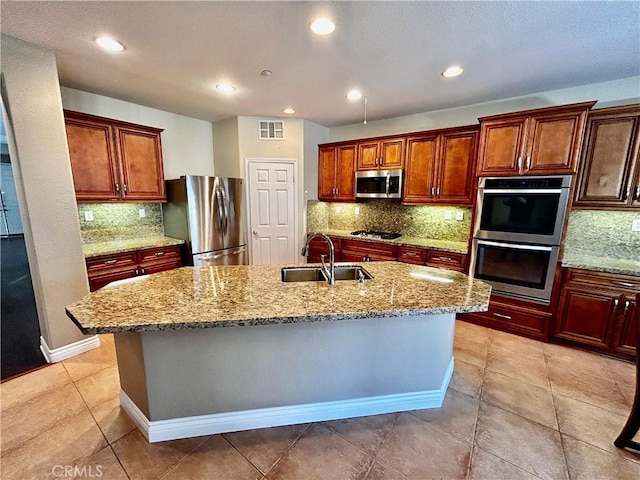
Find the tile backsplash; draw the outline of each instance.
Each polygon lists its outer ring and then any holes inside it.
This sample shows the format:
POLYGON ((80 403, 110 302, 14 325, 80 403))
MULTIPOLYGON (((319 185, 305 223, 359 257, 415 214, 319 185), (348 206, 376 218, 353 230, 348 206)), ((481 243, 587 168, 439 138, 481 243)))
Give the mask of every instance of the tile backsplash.
POLYGON ((367 229, 401 233, 406 236, 443 240, 466 242, 469 238, 471 226, 471 208, 444 206, 410 206, 404 205, 394 200, 371 200, 354 203, 332 203, 309 200, 307 204, 307 231, 310 232, 330 229, 351 231, 363 229, 367 229), (445 211, 452 211, 452 220, 445 220, 445 211), (460 211, 463 215, 463 221, 457 221, 455 217, 460 211), (359 208, 359 214, 354 213, 359 208))
POLYGON ((639 212, 614 211, 576 210, 570 214, 564 246, 566 254, 579 254, 604 257, 636 260, 640 261, 640 232, 631 231, 633 220, 640 217, 639 212))
POLYGON ((162 216, 161 204, 143 203, 145 204, 120 203, 116 204, 78 204, 78 210, 83 243, 97 243, 107 241, 163 235, 164 231, 162 216), (85 218, 85 212, 91 212, 93 220, 88 222, 85 218), (145 210, 145 217, 140 217, 140 209, 145 210))

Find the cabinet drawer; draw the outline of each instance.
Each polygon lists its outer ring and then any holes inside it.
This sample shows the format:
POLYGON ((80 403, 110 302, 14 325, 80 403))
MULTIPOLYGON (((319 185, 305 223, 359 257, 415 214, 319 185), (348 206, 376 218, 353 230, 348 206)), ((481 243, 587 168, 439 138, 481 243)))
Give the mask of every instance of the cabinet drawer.
POLYGON ((158 263, 154 263, 146 265, 142 265, 139 272, 142 275, 146 275, 160 272, 174 269, 182 267, 182 262, 179 258, 173 260, 169 262, 158 263))
POLYGON ((361 252, 366 255, 381 257, 388 257, 392 260, 396 260, 397 256, 397 246, 388 244, 369 242, 350 240, 342 240, 342 251, 350 251, 357 254, 361 252))
POLYGON ((640 277, 616 274, 610 274, 602 272, 596 272, 584 270, 572 269, 567 269, 567 273, 565 278, 565 282, 577 282, 591 285, 595 285, 599 288, 610 288, 619 291, 640 292, 640 277))
POLYGON ((552 316, 551 312, 536 311, 505 304, 499 302, 491 301, 487 312, 458 315, 460 319, 485 326, 505 331, 510 332, 545 341, 547 340, 547 336, 548 326, 552 316))
POLYGON ((125 269, 112 271, 95 272, 88 277, 90 290, 92 292, 97 290, 114 281, 131 278, 137 276, 138 269, 134 268, 129 268, 125 269))
POLYGON ((90 277, 93 272, 98 272, 106 270, 120 269, 133 267, 134 271, 137 265, 136 256, 136 252, 130 252, 126 253, 93 257, 86 260, 87 270, 90 277))
POLYGON ((426 253, 427 253, 425 249, 400 246, 398 249, 398 254, 397 259, 401 262, 415 264, 424 265, 426 258, 426 253))
POLYGON ((180 259, 180 247, 176 245, 177 246, 170 246, 141 250, 139 253, 139 263, 141 264, 158 263, 156 262, 168 263, 176 259, 180 259))
POLYGON ((434 264, 431 266, 444 266, 448 268, 463 270, 466 258, 466 255, 458 253, 429 250, 427 253, 427 264, 434 264))

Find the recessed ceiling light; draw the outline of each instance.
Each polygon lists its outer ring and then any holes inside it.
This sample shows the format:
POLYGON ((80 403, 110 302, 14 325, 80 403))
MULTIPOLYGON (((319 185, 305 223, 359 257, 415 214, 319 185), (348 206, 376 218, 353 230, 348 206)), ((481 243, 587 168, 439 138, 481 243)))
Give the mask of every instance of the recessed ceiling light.
POLYGON ((99 46, 105 50, 113 52, 120 52, 125 49, 124 45, 112 38, 107 36, 103 36, 95 39, 95 43, 99 46))
POLYGON ((464 71, 462 67, 455 65, 457 66, 452 66, 446 69, 446 70, 442 72, 442 76, 449 78, 451 77, 455 77, 463 73, 463 71, 464 71))
POLYGON ((295 109, 294 109, 290 107, 283 109, 282 112, 286 114, 294 114, 296 113, 295 109))
POLYGON ((325 17, 321 17, 313 21, 310 25, 311 31, 319 35, 327 35, 332 33, 335 29, 335 25, 332 21, 325 17))
POLYGON ((216 89, 223 93, 232 93, 236 91, 236 87, 232 85, 228 84, 218 84, 217 86, 216 84, 216 89))
POLYGON ((362 97, 362 93, 358 90, 357 89, 353 89, 348 92, 346 96, 348 99, 353 101, 358 100, 362 97))

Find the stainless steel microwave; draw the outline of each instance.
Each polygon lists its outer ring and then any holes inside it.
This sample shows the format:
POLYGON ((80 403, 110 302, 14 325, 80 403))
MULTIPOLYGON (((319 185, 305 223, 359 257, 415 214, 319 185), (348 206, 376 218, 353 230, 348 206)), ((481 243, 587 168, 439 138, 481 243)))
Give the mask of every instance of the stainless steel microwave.
POLYGON ((381 170, 359 171, 355 173, 356 195, 357 198, 401 198, 402 193, 403 173, 403 169, 394 169, 390 170, 381 170))

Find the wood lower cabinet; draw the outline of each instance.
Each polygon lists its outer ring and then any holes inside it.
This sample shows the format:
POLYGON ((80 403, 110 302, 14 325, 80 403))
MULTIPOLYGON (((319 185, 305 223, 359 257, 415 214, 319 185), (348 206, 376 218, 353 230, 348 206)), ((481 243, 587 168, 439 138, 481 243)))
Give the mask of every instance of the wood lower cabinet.
POLYGON ((384 169, 393 169, 402 168, 404 164, 405 148, 405 137, 399 138, 372 139, 358 142, 357 147, 357 162, 356 171, 384 169))
POLYGON ((438 268, 443 268, 463 272, 467 270, 468 255, 454 252, 447 252, 434 250, 430 250, 427 252, 426 265, 438 268))
POLYGON ((475 187, 475 170, 477 154, 478 132, 478 126, 470 126, 438 131, 426 132, 422 134, 411 136, 407 139, 407 151, 405 165, 405 174, 403 204, 425 204, 440 203, 472 206, 475 187))
POLYGON ((116 201, 147 202, 166 202, 161 142, 160 136, 162 129, 137 125, 82 113, 65 110, 64 116, 76 197, 77 202, 111 202, 116 201))
MULTIPOLYGON (((320 263, 322 259, 321 256, 325 255, 325 261, 329 263, 330 253, 330 248, 326 241, 320 238, 314 238, 309 244, 307 256, 307 263, 320 263)), ((340 261, 341 257, 341 238, 330 237, 334 246, 334 253, 335 261, 340 261)))
POLYGON ((478 175, 483 176, 546 175, 557 174, 572 174, 576 172, 587 112, 596 102, 583 103, 539 109, 480 118, 481 126, 478 168, 478 175))
POLYGON ((633 105, 597 110, 589 112, 585 134, 585 139, 581 157, 582 160, 573 207, 601 209, 612 208, 619 209, 640 208, 640 105, 633 105))
POLYGON ((181 246, 174 246, 158 247, 123 253, 105 255, 88 258, 86 262, 87 273, 89 281, 90 291, 94 291, 114 281, 178 268, 182 266, 181 253, 181 246))
POLYGON ((553 316, 552 308, 534 304, 509 297, 492 294, 488 312, 462 314, 458 315, 458 319, 481 325, 547 342, 553 316))
POLYGON ((572 269, 565 269, 562 292, 553 335, 556 339, 606 353, 631 358, 636 354, 637 341, 634 311, 637 306, 635 302, 635 294, 640 291, 640 278, 635 277, 572 269))
POLYGON ((319 146, 319 153, 318 192, 318 199, 325 201, 337 201, 346 202, 355 201, 355 168, 356 148, 356 144, 343 144, 335 146, 319 146))
POLYGON ((415 264, 420 265, 424 265, 426 261, 427 254, 427 250, 421 248, 405 246, 398 246, 397 253, 397 261, 405 263, 415 264))

